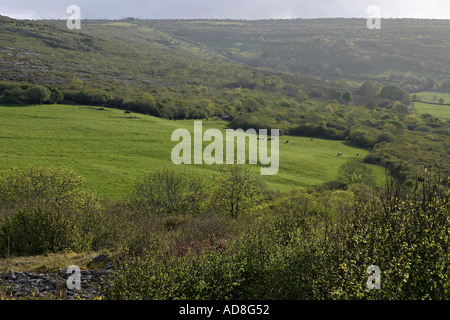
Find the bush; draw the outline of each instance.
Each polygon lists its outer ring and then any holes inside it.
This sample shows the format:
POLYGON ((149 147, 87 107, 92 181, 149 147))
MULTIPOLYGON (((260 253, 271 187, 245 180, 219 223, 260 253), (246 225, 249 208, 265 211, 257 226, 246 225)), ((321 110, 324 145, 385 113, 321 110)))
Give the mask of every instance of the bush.
POLYGON ((132 209, 138 212, 145 212, 159 215, 180 214, 197 214, 202 212, 206 204, 207 196, 203 183, 201 179, 184 175, 171 170, 160 170, 156 172, 139 178, 135 182, 128 195, 129 203, 132 209))
POLYGON ((376 141, 377 143, 384 142, 390 142, 394 141, 394 137, 391 133, 387 132, 382 132, 377 135, 376 141))
POLYGON ((448 208, 448 193, 449 179, 444 179, 425 173, 416 184, 413 193, 407 194, 396 181, 389 184, 385 191, 369 199, 359 198, 357 202, 357 210, 349 213, 345 221, 333 227, 326 251, 322 258, 324 263, 324 271, 320 279, 321 284, 317 289, 322 288, 328 290, 327 298, 350 299, 404 299, 413 300, 417 299, 448 300, 450 296, 450 256, 448 231, 450 227, 450 218, 448 208), (368 278, 367 269, 369 265, 378 265, 381 271, 381 290, 367 290, 366 283, 368 278))
POLYGON ((79 251, 88 248, 92 240, 99 206, 98 199, 90 193, 84 189, 85 180, 70 170, 64 169, 35 167, 30 166, 22 169, 15 169, 4 172, 0 177, 0 217, 2 221, 0 225, 0 252, 4 253, 9 252, 16 254, 26 254, 30 255, 67 250, 79 251))
POLYGON ((351 160, 341 165, 338 172, 338 179, 348 185, 358 183, 362 183, 372 185, 376 182, 373 174, 372 169, 362 162, 358 160, 351 160))
POLYGON ((430 132, 431 130, 431 128, 425 125, 422 125, 417 127, 413 130, 415 131, 426 132, 430 132))
POLYGON ((174 299, 191 300, 228 300, 238 296, 238 290, 243 280, 243 262, 238 255, 234 255, 215 250, 204 251, 198 254, 191 252, 181 257, 166 254, 162 251, 150 252, 142 256, 126 256, 118 260, 117 267, 119 271, 114 275, 114 283, 106 292, 106 297, 110 299, 157 300, 170 300, 174 299))
POLYGON ((34 86, 36 87, 31 87, 26 90, 25 89, 25 94, 26 102, 34 104, 39 104, 46 103, 50 102, 51 94, 50 90, 44 87, 40 86, 34 86))
POLYGON ((262 191, 264 187, 264 182, 256 179, 251 175, 249 169, 240 165, 227 165, 221 169, 217 177, 217 184, 212 197, 212 204, 215 211, 222 212, 230 215, 236 219, 241 215, 252 211, 263 199, 262 191))
POLYGON ((371 147, 375 144, 375 140, 372 137, 367 131, 363 130, 357 130, 353 132, 349 135, 349 140, 355 144, 362 147, 371 147))

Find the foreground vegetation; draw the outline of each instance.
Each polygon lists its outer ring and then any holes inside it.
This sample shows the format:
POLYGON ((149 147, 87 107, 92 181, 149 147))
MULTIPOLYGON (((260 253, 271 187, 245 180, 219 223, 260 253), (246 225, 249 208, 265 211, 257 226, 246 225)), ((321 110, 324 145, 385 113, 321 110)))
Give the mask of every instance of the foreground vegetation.
POLYGON ((299 189, 286 193, 273 192, 251 174, 246 167, 230 165, 219 171, 213 188, 207 187, 198 178, 166 170, 144 176, 137 180, 127 197, 119 201, 103 203, 84 188, 84 180, 69 170, 31 167, 4 172, 0 180, 0 252, 13 256, 71 252, 108 251, 113 254, 115 266, 114 280, 105 292, 106 299, 450 299, 450 258, 449 241, 450 217, 448 209, 449 180, 424 171, 411 189, 405 189, 393 179, 383 188, 376 188, 358 181, 340 190, 313 190, 299 189), (378 265, 381 270, 381 290, 368 290, 366 286, 369 265, 378 265))

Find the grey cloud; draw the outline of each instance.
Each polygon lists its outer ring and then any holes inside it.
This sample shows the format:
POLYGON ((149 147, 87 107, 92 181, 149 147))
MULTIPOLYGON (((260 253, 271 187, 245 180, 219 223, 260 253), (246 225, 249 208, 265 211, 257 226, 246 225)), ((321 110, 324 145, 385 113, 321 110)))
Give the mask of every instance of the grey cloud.
POLYGON ((163 18, 176 18, 180 19, 197 18, 222 18, 245 19, 341 17, 367 17, 366 9, 370 5, 376 5, 380 7, 383 17, 445 18, 450 19, 450 1, 446 0, 326 0, 319 1, 315 0, 125 0, 32 0, 5 0, 0 3, 0 13, 16 18, 40 19, 67 18, 66 8, 73 4, 80 6, 83 19, 119 19, 125 17, 150 18, 158 19, 163 18))

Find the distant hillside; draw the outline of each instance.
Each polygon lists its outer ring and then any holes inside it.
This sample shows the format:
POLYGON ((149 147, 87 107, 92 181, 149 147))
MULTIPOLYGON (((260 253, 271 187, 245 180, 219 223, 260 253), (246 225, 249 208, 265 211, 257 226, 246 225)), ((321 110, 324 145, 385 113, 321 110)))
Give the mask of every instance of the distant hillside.
POLYGON ((341 77, 359 81, 369 80, 381 82, 385 84, 397 84, 410 92, 417 91, 437 90, 450 91, 450 20, 398 19, 382 19, 381 30, 368 30, 365 19, 308 19, 241 21, 227 20, 197 20, 157 21, 135 20, 135 24, 141 26, 149 26, 168 33, 187 41, 194 41, 227 57, 231 61, 241 62, 254 67, 268 67, 287 72, 300 72, 337 79, 341 77))

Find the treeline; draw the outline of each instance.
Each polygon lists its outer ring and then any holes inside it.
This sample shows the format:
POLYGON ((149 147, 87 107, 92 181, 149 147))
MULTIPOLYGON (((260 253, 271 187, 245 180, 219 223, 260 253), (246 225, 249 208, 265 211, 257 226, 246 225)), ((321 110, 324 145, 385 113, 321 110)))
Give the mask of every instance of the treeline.
POLYGON ((422 299, 449 300, 450 262, 448 230, 450 226, 448 200, 450 181, 431 172, 420 172, 411 188, 405 188, 394 180, 388 180, 386 188, 376 188, 370 185, 370 180, 352 180, 359 172, 360 164, 341 167, 340 176, 342 184, 340 189, 318 188, 308 190, 300 189, 285 193, 274 193, 257 177, 250 175, 247 167, 235 165, 227 166, 218 172, 214 184, 206 186, 198 177, 166 170, 144 175, 136 180, 122 200, 115 202, 102 202, 84 187, 85 180, 70 170, 38 167, 19 168, 3 172, 0 176, 0 251, 1 256, 32 255, 47 253, 105 251, 114 263, 114 279, 104 293, 106 299, 185 299, 189 300, 294 299, 422 299), (368 268, 375 265, 381 270, 381 290, 367 290, 368 268))
POLYGON ((107 107, 128 110, 133 112, 172 119, 205 119, 210 115, 207 111, 197 106, 190 106, 191 102, 184 105, 178 104, 171 105, 163 100, 157 100, 150 94, 144 93, 140 99, 134 100, 126 100, 122 97, 113 96, 110 94, 101 90, 87 90, 83 89, 79 91, 60 89, 50 86, 42 86, 38 85, 2 83, 0 81, 0 103, 7 104, 53 104, 57 103, 107 107))

